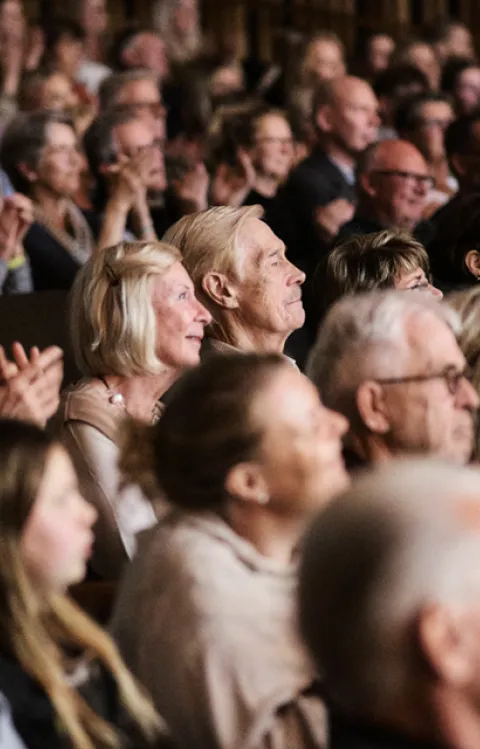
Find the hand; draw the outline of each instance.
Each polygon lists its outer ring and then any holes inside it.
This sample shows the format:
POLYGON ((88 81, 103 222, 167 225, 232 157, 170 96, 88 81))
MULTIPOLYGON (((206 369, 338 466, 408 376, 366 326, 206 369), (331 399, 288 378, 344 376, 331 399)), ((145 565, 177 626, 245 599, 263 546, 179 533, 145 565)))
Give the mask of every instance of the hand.
POLYGON ((19 194, 15 194, 4 199, 0 212, 0 258, 7 262, 12 258, 23 253, 23 240, 26 233, 34 220, 34 207, 32 201, 25 196, 19 194))
POLYGON ((324 240, 329 242, 334 239, 343 225, 353 218, 355 211, 355 205, 343 198, 339 198, 324 206, 318 207, 314 213, 314 220, 319 236, 324 240))
POLYGON ((126 212, 130 211, 135 204, 146 202, 147 194, 147 188, 149 181, 151 169, 151 156, 148 150, 146 150, 129 159, 125 156, 121 155, 117 164, 110 166, 106 173, 111 176, 112 180, 111 200, 118 204, 126 212))
POLYGON ((174 180, 172 184, 175 194, 182 204, 184 208, 184 213, 193 213, 198 211, 207 210, 208 204, 209 174, 204 164, 200 162, 191 167, 182 180, 174 180))
POLYGON ((243 149, 239 149, 238 154, 238 166, 232 168, 227 164, 223 163, 218 166, 212 182, 211 196, 213 205, 224 205, 237 206, 241 205, 248 194, 255 184, 256 174, 251 159, 243 149))
POLYGON ((3 7, 0 19, 0 49, 1 63, 4 76, 3 81, 3 89, 5 94, 12 96, 16 95, 23 66, 25 43, 26 25, 22 7, 20 3, 11 3, 8 8, 3 7))
POLYGON ((29 360, 21 344, 15 343, 13 347, 14 362, 8 360, 2 347, 0 347, 0 375, 4 381, 0 386, 0 416, 32 422, 44 427, 49 418, 56 412, 59 404, 59 395, 63 374, 63 351, 54 345, 41 352, 35 346, 31 351, 29 360))
POLYGON ((41 59, 45 50, 45 43, 44 32, 41 26, 37 25, 29 29, 28 35, 25 62, 24 60, 25 69, 29 71, 34 71, 39 67, 41 59))

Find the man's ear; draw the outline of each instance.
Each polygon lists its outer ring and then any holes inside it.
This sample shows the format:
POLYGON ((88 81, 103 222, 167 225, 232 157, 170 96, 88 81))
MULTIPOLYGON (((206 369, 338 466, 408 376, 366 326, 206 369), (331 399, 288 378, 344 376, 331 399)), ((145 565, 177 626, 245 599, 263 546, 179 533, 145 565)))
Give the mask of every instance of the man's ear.
POLYGON ((381 385, 374 381, 364 381, 358 388, 356 394, 356 403, 357 409, 363 424, 370 432, 378 434, 385 434, 389 431, 390 427, 384 396, 384 391, 381 385))
POLYGON ((319 129, 323 132, 330 133, 334 128, 333 115, 333 111, 331 106, 326 104, 326 105, 320 107, 317 112, 315 118, 316 123, 319 129))
POLYGON ((246 461, 235 465, 230 470, 227 475, 225 483, 225 488, 230 495, 242 501, 257 505, 266 505, 270 498, 268 487, 259 465, 253 461, 249 462, 246 461))
POLYGON ((372 175, 367 172, 363 172, 358 175, 358 183, 363 192, 371 197, 375 197, 377 194, 377 189, 375 185, 372 180, 372 175))
POLYGON ((464 261, 465 265, 470 273, 478 280, 480 280, 480 252, 472 249, 465 255, 464 261))
POLYGON ((447 684, 457 690, 461 689, 475 677, 476 662, 473 654, 476 652, 476 636, 469 622, 468 611, 434 603, 424 606, 418 615, 416 624, 417 628, 417 636, 420 648, 430 668, 443 683, 447 684))
POLYGON ((205 274, 202 280, 202 289, 215 304, 226 309, 238 309, 239 303, 236 290, 234 284, 223 274, 215 272, 210 272, 205 274))

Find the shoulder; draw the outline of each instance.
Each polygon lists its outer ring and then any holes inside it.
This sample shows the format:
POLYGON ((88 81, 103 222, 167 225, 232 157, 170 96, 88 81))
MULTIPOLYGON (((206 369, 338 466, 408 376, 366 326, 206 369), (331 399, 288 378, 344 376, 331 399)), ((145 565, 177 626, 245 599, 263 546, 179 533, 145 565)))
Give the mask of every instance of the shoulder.
POLYGON ((80 422, 94 427, 112 441, 116 443, 118 430, 124 419, 124 413, 114 404, 110 403, 105 385, 99 380, 95 378, 85 378, 64 392, 57 416, 57 423, 64 426, 72 422, 80 422))

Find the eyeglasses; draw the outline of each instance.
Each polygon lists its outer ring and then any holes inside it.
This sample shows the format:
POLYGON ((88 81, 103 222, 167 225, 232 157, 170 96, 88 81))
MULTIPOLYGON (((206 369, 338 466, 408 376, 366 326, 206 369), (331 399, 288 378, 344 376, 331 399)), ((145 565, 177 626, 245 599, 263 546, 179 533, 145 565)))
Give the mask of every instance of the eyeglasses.
POLYGON ((463 370, 459 372, 456 368, 452 367, 444 370, 443 372, 426 375, 415 375, 395 378, 375 379, 376 382, 387 385, 392 384, 400 384, 420 382, 425 382, 437 379, 444 379, 450 394, 455 395, 458 393, 461 382, 465 380, 470 380, 471 374, 471 370, 468 366, 463 370))
POLYGON ((452 122, 454 120, 450 119, 430 118, 419 118, 419 124, 423 127, 430 128, 434 127, 438 127, 442 129, 442 130, 446 130, 452 122))
POLYGON ((434 181, 432 176, 428 175, 424 175, 416 173, 404 171, 396 170, 372 170, 371 174, 376 174, 395 177, 406 180, 408 179, 415 180, 416 183, 429 188, 433 187, 434 181))

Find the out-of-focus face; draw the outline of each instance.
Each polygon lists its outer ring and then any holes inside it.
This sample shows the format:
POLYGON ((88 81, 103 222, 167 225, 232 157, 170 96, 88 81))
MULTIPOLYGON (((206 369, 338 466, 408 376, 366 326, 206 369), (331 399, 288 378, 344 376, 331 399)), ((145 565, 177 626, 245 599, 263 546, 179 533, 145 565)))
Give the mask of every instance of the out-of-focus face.
POLYGON ((480 120, 472 125, 472 141, 468 153, 464 154, 455 154, 453 158, 455 162, 455 166, 462 184, 471 191, 480 191, 480 120))
POLYGON ((438 90, 440 82, 440 77, 441 71, 438 59, 433 49, 429 44, 423 43, 419 43, 412 46, 408 53, 408 62, 414 65, 425 74, 432 90, 438 90))
POLYGON ((13 28, 19 30, 24 22, 24 16, 22 2, 19 0, 5 0, 0 6, 0 37, 8 36, 13 28))
POLYGON ((452 27, 449 36, 447 44, 448 56, 454 57, 475 59, 475 54, 471 32, 466 27, 461 24, 452 27))
POLYGON ((37 169, 34 174, 35 178, 34 183, 46 187, 58 197, 73 197, 80 187, 80 178, 83 165, 83 160, 79 149, 77 136, 71 127, 64 124, 55 123, 48 126, 46 144, 43 149, 37 169))
POLYGON ((321 130, 326 131, 332 139, 348 152, 356 156, 361 153, 378 138, 378 127, 380 122, 378 114, 378 102, 370 85, 361 79, 349 77, 338 81, 336 85, 335 99, 333 104, 324 108, 322 118, 322 110, 317 115, 317 122, 321 130))
POLYGON ((379 34, 372 37, 368 49, 368 61, 370 70, 375 74, 384 70, 388 67, 390 60, 395 48, 395 44, 392 38, 386 34, 379 34))
POLYGON ((154 131, 156 138, 162 141, 165 140, 166 130, 165 119, 166 113, 159 87, 153 80, 147 78, 142 80, 132 81, 125 84, 119 93, 115 102, 115 106, 133 108, 138 118, 144 120, 154 131))
POLYGON ((346 69, 342 48, 333 40, 325 40, 319 39, 311 42, 307 51, 304 66, 307 75, 311 81, 320 82, 331 80, 341 77, 345 75, 346 69))
POLYGON ((79 101, 76 93, 73 88, 71 80, 64 74, 60 72, 55 72, 41 85, 39 108, 51 111, 69 111, 78 105, 79 101))
POLYGON ((439 299, 443 298, 443 293, 438 289, 432 285, 430 281, 427 277, 424 270, 420 266, 411 271, 401 271, 394 280, 394 288, 399 290, 422 291, 426 292, 439 299))
POLYGON ((468 114, 477 109, 480 103, 480 67, 472 66, 463 71, 458 77, 457 84, 454 91, 454 95, 458 105, 459 112, 462 114, 468 114))
POLYGON ((62 72, 73 80, 77 79, 78 70, 84 55, 84 44, 81 40, 75 39, 66 34, 58 40, 55 50, 55 61, 57 69, 62 72))
POLYGON ((136 35, 131 45, 131 53, 130 60, 126 60, 132 63, 130 67, 138 67, 158 73, 159 79, 163 79, 168 76, 169 70, 168 60, 164 43, 160 37, 153 32, 141 32, 136 35))
POLYGON ((371 210, 382 225, 410 230, 411 231, 422 218, 432 181, 426 161, 417 149, 411 144, 405 141, 385 141, 378 148, 369 174, 360 176, 361 184, 369 196, 371 210))
POLYGON ((265 387, 252 404, 250 415, 253 425, 262 432, 261 445, 256 459, 260 466, 270 499, 270 508, 284 517, 306 516, 322 507, 337 493, 345 489, 349 482, 342 456, 342 437, 347 430, 348 424, 344 417, 324 407, 313 384, 295 368, 287 363, 272 375, 265 387))
POLYGON ((60 447, 53 447, 48 457, 40 488, 24 528, 21 540, 21 556, 33 580, 42 587, 60 592, 83 579, 86 571, 86 563, 90 555, 94 539, 92 528, 97 515, 96 511, 80 494, 77 477, 70 459, 66 452, 60 447))
POLYGON ((251 330, 259 334, 287 336, 304 324, 305 316, 302 301, 301 287, 306 275, 285 258, 285 246, 264 222, 255 218, 250 218, 244 221, 239 234, 239 246, 243 248, 243 261, 236 286, 238 303, 238 314, 245 329, 251 330))
POLYGON ((156 356, 164 365, 176 370, 181 370, 198 365, 200 360, 200 350, 205 327, 211 320, 211 316, 195 296, 193 283, 181 262, 176 262, 163 274, 153 276, 151 282, 151 299, 156 319, 156 356))
POLYGON ((181 35, 186 35, 195 30, 198 25, 198 5, 197 0, 178 0, 174 14, 174 25, 177 31, 181 35))
POLYGON ((258 173, 282 181, 286 179, 294 161, 294 144, 293 135, 288 121, 279 114, 268 114, 261 118, 257 123, 255 137, 255 146, 252 153, 253 164, 258 173))
POLYGON ((212 74, 210 81, 210 92, 213 99, 219 100, 243 91, 244 85, 243 73, 240 67, 235 64, 218 67, 212 74))
MULTIPOLYGON (((464 378, 458 378, 452 392, 443 376, 424 381, 382 385, 389 424, 389 431, 385 438, 394 452, 411 452, 426 453, 460 464, 466 464, 471 456, 473 444, 473 413, 478 407, 478 396, 470 383, 464 378)), ((433 314, 413 317, 406 321, 407 343, 402 366, 398 376, 437 375, 447 372, 461 373, 464 369, 466 362, 457 344, 455 336, 446 323, 433 314)))
POLYGON ((415 135, 412 139, 421 152, 429 162, 437 162, 445 158, 444 136, 447 128, 455 118, 455 116, 452 106, 446 101, 431 101, 423 104, 420 111, 415 135))
POLYGON ((150 152, 150 171, 147 189, 153 192, 163 192, 167 185, 164 158, 161 144, 155 136, 153 129, 144 121, 139 118, 117 126, 114 130, 114 135, 117 146, 117 152, 119 157, 122 155, 131 158, 136 156, 141 153, 146 152, 150 152))
POLYGON ((87 34, 88 35, 99 36, 105 33, 108 23, 108 14, 106 0, 83 0, 83 11, 81 20, 82 26, 87 34))

